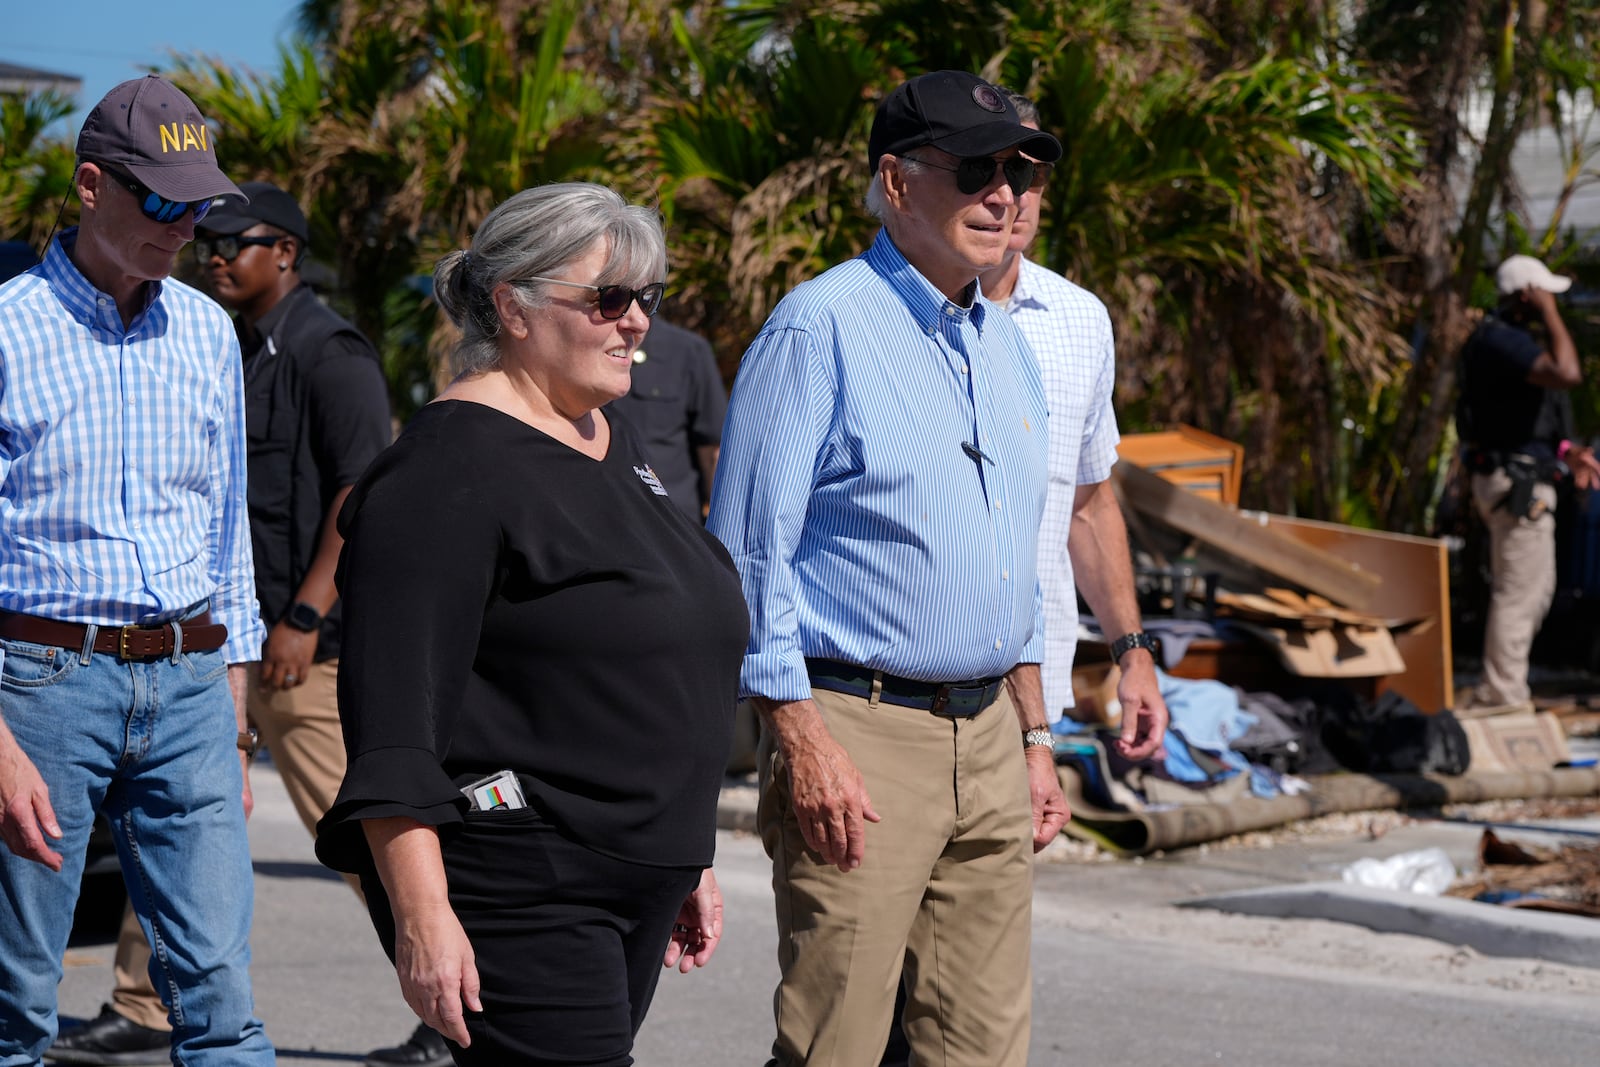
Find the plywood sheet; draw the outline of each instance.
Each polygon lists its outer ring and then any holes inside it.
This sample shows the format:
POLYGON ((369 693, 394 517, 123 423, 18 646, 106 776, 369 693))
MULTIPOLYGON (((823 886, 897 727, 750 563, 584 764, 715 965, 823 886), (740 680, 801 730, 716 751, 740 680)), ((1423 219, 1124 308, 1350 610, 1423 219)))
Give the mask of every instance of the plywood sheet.
POLYGON ((1113 478, 1119 480, 1124 497, 1136 510, 1282 579, 1359 611, 1374 611, 1371 600, 1378 590, 1379 579, 1357 563, 1305 542, 1302 538, 1280 534, 1258 519, 1187 493, 1130 461, 1119 462, 1113 469, 1113 478))
POLYGON ((1395 623, 1401 620, 1427 620, 1429 624, 1395 629, 1395 644, 1407 667, 1403 673, 1383 680, 1379 688, 1395 688, 1427 713, 1454 706, 1447 548, 1442 540, 1386 532, 1276 515, 1257 514, 1266 528, 1359 565, 1363 571, 1380 579, 1363 609, 1395 623))

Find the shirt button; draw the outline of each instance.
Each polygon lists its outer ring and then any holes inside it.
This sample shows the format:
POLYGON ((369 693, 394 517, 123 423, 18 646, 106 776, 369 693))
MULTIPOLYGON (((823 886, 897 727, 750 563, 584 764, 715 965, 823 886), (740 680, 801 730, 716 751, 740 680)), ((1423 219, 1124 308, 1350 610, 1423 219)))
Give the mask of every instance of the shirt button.
POLYGON ((1003 509, 1003 502, 998 500, 997 500, 995 504, 995 508, 997 511, 1003 509))
POLYGON ((960 373, 963 375, 967 375, 969 372, 969 368, 965 365, 960 366, 960 373))
POLYGON ((1001 639, 996 639, 994 643, 994 647, 997 651, 1002 648, 1002 643, 1001 639))
POLYGON ((1008 570, 1002 570, 1002 580, 1009 580, 1009 574, 1008 570))

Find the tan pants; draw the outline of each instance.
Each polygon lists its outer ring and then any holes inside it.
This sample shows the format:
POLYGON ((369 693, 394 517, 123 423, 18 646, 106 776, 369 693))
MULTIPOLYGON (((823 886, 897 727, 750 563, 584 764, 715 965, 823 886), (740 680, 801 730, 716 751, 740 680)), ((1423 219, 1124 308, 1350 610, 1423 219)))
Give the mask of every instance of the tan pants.
POLYGON ((1032 860, 1030 802, 1018 720, 1006 696, 973 720, 950 720, 920 711, 819 690, 813 694, 831 735, 850 753, 882 822, 867 825, 862 867, 844 874, 805 847, 792 807, 786 770, 769 737, 762 741, 759 828, 773 864, 781 978, 775 997, 776 1030, 772 1062, 780 1067, 876 1067, 887 1036, 903 965, 907 1002, 902 1022, 917 1064, 929 1067, 1022 1067, 1027 1059, 1031 1006, 1030 964, 1032 860))
MULTIPOLYGON (((247 708, 250 721, 256 726, 302 822, 310 832, 335 799, 345 772, 346 758, 338 715, 336 683, 337 660, 313 664, 305 683, 288 691, 268 690, 260 686, 258 664, 249 664, 247 708)), ((137 1024, 154 1029, 169 1030, 167 1011, 149 979, 150 947, 131 907, 126 909, 114 957, 113 1009, 137 1024)), ((352 875, 344 878, 360 896, 359 884, 352 875)))
POLYGON ((1535 499, 1545 504, 1543 512, 1534 519, 1512 517, 1508 509, 1495 507, 1511 489, 1511 480, 1502 469, 1472 476, 1472 492, 1476 509, 1490 533, 1492 587, 1484 639, 1482 679, 1475 698, 1478 704, 1511 704, 1529 701, 1528 671, 1531 646, 1552 601, 1556 584, 1555 531, 1556 490, 1546 483, 1535 487, 1535 499))

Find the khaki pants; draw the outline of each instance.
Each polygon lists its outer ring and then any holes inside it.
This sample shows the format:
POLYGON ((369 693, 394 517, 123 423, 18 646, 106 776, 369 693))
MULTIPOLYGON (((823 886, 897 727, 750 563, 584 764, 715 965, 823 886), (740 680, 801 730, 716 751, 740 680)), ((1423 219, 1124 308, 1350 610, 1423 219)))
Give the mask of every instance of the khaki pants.
MULTIPOLYGON (((332 804, 344 777, 346 758, 338 715, 336 682, 337 660, 314 663, 304 684, 286 691, 266 690, 259 683, 259 665, 249 664, 247 708, 250 721, 258 728, 301 820, 314 835, 316 823, 332 804)), ((125 913, 114 957, 113 1009, 143 1027, 168 1030, 167 1010, 149 979, 150 949, 131 907, 125 913)), ((360 895, 359 883, 353 876, 344 875, 346 882, 360 895)))
POLYGON ((844 874, 805 847, 791 804, 786 770, 769 737, 762 738, 759 828, 773 864, 781 978, 775 997, 776 1029, 772 1063, 782 1067, 876 1067, 884 1047, 903 967, 907 999, 903 1025, 917 1064, 933 1067, 1021 1067, 1026 1063, 1031 1015, 1031 809, 1018 720, 1008 695, 973 720, 950 720, 922 711, 819 690, 813 695, 832 736, 850 753, 882 822, 867 825, 862 867, 844 874))
POLYGON ((1482 679, 1475 700, 1481 704, 1511 704, 1529 701, 1528 671, 1531 646, 1554 596, 1556 581, 1555 532, 1556 490, 1548 483, 1535 486, 1535 499, 1545 504, 1543 512, 1535 519, 1519 518, 1496 506, 1511 489, 1511 479, 1502 469, 1472 477, 1472 492, 1476 509, 1490 533, 1492 587, 1484 639, 1482 679))

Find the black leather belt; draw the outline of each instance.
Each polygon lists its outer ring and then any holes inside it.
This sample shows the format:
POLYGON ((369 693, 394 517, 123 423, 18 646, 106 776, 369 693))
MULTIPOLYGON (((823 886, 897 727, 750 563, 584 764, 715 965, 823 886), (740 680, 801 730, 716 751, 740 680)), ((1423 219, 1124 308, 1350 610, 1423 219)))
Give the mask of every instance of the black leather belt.
POLYGON ((938 683, 906 679, 835 660, 806 658, 807 670, 812 687, 871 699, 875 678, 882 681, 877 698, 883 702, 927 711, 947 718, 973 718, 999 699, 1004 676, 945 683, 938 683))

